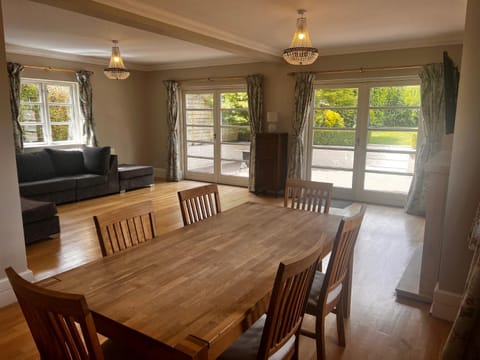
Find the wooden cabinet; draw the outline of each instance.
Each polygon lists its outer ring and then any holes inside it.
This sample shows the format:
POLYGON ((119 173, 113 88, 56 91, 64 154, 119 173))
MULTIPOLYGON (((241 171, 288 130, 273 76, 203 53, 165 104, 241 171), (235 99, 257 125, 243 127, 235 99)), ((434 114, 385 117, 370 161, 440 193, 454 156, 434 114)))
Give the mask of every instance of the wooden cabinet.
POLYGON ((255 170, 255 192, 265 192, 279 194, 283 193, 285 186, 285 181, 287 173, 288 133, 261 133, 256 135, 255 170))

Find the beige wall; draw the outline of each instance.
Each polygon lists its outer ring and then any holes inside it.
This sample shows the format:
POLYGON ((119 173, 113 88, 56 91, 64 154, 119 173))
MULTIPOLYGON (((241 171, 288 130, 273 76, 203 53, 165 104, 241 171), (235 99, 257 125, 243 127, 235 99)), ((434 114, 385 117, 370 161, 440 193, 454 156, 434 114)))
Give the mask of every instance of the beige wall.
MULTIPOLYGON (((128 80, 119 81, 107 79, 104 75, 102 66, 31 56, 12 54, 7 54, 7 60, 25 65, 35 65, 57 67, 78 70, 83 69, 95 72, 92 77, 93 95, 93 111, 97 137, 100 145, 111 145, 119 156, 119 162, 127 163, 148 164, 152 163, 148 146, 145 140, 148 134, 148 120, 145 106, 146 100, 145 80, 147 73, 133 70, 128 80)), ((70 81, 75 81, 75 73, 49 71, 25 68, 22 72, 23 77, 70 81)))
POLYGON ((2 171, 0 178, 0 307, 13 299, 7 279, 3 270, 9 266, 13 266, 17 272, 25 272, 27 268, 21 216, 20 202, 16 169, 14 144, 9 99, 9 92, 6 66, 3 27, 0 3, 0 70, 0 82, 1 86, 0 97, 0 141, 1 147, 0 156, 0 160, 2 171))
POLYGON ((480 103, 479 99, 480 89, 480 48, 478 44, 478 34, 480 34, 480 23, 477 18, 480 13, 480 0, 469 0, 468 3, 461 72, 455 128, 454 134, 446 211, 443 243, 439 282, 439 290, 457 293, 462 293, 472 254, 467 248, 466 240, 474 215, 476 207, 480 199, 480 162, 478 158, 480 151, 480 143, 478 139, 480 132, 480 103))
MULTIPOLYGON (((461 45, 449 46, 435 47, 345 55, 320 57, 314 65, 306 67, 295 67, 282 62, 276 63, 262 63, 164 71, 152 72, 147 78, 147 87, 149 95, 149 102, 148 107, 151 131, 149 140, 154 158, 154 166, 158 168, 166 168, 167 155, 166 94, 162 81, 167 79, 181 81, 181 87, 201 85, 203 83, 183 81, 182 80, 212 77, 245 76, 251 74, 259 73, 265 75, 265 113, 271 111, 278 112, 279 120, 278 132, 291 132, 291 118, 293 110, 294 88, 294 77, 288 74, 294 71, 315 71, 350 68, 412 65, 436 62, 442 62, 442 53, 446 49, 457 64, 461 60, 461 45)), ((340 75, 329 75, 317 76, 317 79, 327 80, 337 78, 359 78, 415 74, 417 70, 389 71, 372 73, 340 75)))

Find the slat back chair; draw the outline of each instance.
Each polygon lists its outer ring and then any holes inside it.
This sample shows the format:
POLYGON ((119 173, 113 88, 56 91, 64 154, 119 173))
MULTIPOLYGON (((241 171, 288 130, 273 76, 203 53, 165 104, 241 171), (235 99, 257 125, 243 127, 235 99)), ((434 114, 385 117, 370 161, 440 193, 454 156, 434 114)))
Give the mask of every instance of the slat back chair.
POLYGON ((221 212, 221 208, 217 184, 209 184, 200 187, 179 191, 178 196, 183 222, 185 226, 198 222, 221 212))
POLYGON ((146 201, 139 203, 108 211, 93 217, 95 224, 100 245, 103 256, 108 256, 126 249, 140 244, 152 239, 157 236, 155 217, 153 209, 153 205, 151 201, 146 201))
POLYGON ((42 359, 55 360, 81 360, 85 359, 96 360, 104 359, 102 351, 97 335, 94 321, 83 295, 61 293, 39 287, 26 281, 15 272, 10 266, 5 271, 15 293, 42 359))
POLYGON ((325 317, 331 312, 335 312, 339 345, 345 346, 344 318, 345 304, 346 299, 345 292, 348 291, 349 283, 348 285, 349 278, 348 274, 350 262, 353 256, 354 248, 363 219, 366 210, 366 206, 362 205, 360 211, 356 214, 350 217, 342 219, 338 229, 326 273, 316 272, 306 309, 306 313, 316 316, 316 320, 315 333, 301 330, 303 334, 316 339, 317 359, 326 359, 325 344, 325 317))
MULTIPOLYGON (((276 275, 268 309, 266 315, 261 318, 228 349, 220 356, 219 360, 236 359, 251 359, 249 355, 253 353, 251 347, 255 345, 258 349, 255 359, 260 360, 266 360, 271 358, 282 359, 298 358, 300 328, 302 322, 306 304, 322 247, 321 246, 311 250, 308 254, 280 263, 276 275)), ((324 243, 326 236, 322 235, 320 243, 324 243)))
POLYGON ((311 181, 298 179, 287 179, 284 196, 284 207, 307 211, 328 213, 330 208, 332 191, 333 191, 333 183, 328 183, 311 181))

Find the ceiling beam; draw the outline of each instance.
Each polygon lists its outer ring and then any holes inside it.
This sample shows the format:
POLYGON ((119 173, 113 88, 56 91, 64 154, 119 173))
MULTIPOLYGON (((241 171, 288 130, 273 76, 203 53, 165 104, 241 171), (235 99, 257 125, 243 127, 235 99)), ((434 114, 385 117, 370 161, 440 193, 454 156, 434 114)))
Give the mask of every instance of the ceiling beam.
POLYGON ((250 58, 254 61, 262 61, 277 62, 281 61, 281 57, 274 54, 270 51, 256 49, 230 41, 217 38, 213 36, 207 35, 170 24, 166 22, 139 15, 114 7, 90 0, 31 0, 31 1, 78 13, 127 26, 196 44, 227 52, 250 58))

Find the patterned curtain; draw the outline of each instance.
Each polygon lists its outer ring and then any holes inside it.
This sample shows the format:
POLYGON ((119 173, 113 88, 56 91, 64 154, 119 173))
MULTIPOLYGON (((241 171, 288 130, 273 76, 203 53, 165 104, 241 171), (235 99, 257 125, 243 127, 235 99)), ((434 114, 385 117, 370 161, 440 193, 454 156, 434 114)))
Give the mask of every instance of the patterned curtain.
POLYGON ((293 127, 292 142, 290 146, 290 150, 288 168, 288 178, 296 178, 305 179, 303 133, 308 119, 313 96, 313 82, 315 78, 315 73, 296 73, 295 98, 295 108, 293 122, 293 127))
POLYGON ((15 149, 17 153, 22 152, 23 150, 23 131, 18 120, 20 107, 20 73, 24 68, 21 64, 8 62, 7 67, 9 80, 10 98, 10 102, 12 117, 13 132, 14 137, 15 149))
POLYGON ((163 82, 167 90, 167 114, 168 136, 168 158, 167 181, 179 181, 178 166, 178 135, 177 124, 179 108, 178 91, 179 84, 176 81, 168 80, 163 82))
POLYGON ((255 190, 255 162, 256 140, 256 134, 261 133, 262 132, 263 114, 263 106, 264 102, 263 95, 263 75, 258 74, 256 75, 247 76, 247 83, 248 103, 250 124, 251 134, 250 151, 249 174, 249 191, 254 192, 255 190))
POLYGON ((459 311, 443 350, 442 359, 446 360, 463 359, 478 359, 480 352, 480 204, 479 204, 468 241, 469 248, 474 251, 474 254, 467 279, 465 292, 463 298, 459 311))
POLYGON ((423 120, 424 132, 424 143, 421 145, 416 157, 415 164, 414 175, 407 198, 406 209, 406 213, 417 215, 425 215, 425 173, 424 171, 425 163, 435 155, 441 148, 442 137, 445 132, 445 110, 444 81, 443 64, 430 64, 423 67, 419 74, 421 81, 421 96, 423 120))
POLYGON ((90 146, 98 146, 98 142, 95 133, 95 127, 93 117, 92 89, 90 78, 93 72, 82 70, 77 72, 76 73, 76 78, 79 85, 79 93, 80 105, 81 109, 84 119, 83 134, 86 140, 86 144, 90 146))

